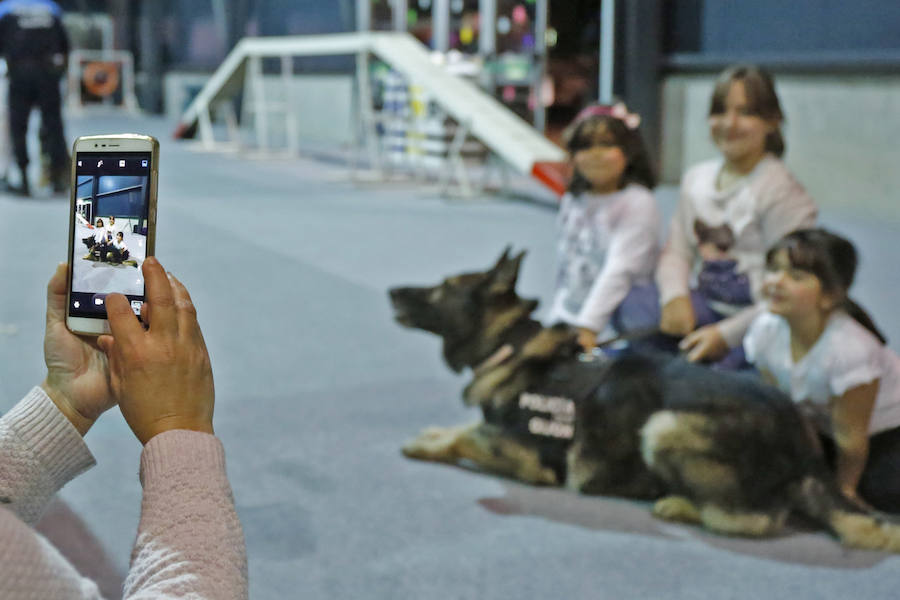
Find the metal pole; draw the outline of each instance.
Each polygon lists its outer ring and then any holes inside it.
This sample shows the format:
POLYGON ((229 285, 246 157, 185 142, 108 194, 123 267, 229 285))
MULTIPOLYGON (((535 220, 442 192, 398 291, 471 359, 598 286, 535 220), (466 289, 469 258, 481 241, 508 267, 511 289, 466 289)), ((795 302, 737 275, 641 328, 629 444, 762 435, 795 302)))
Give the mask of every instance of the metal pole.
POLYGON ((497 9, 497 0, 479 0, 479 55, 482 61, 482 69, 480 79, 480 84, 489 94, 493 95, 495 91, 494 65, 493 61, 496 55, 496 31, 497 9))
POLYGON ((433 46, 434 50, 445 53, 449 50, 449 36, 450 6, 450 0, 434 0, 432 7, 433 39, 433 46))
POLYGON ((407 24, 408 0, 393 0, 392 5, 393 27, 395 31, 402 32, 407 32, 407 24))
POLYGON ((479 21, 480 25, 479 34, 479 52, 483 58, 487 59, 493 56, 496 52, 496 34, 497 4, 497 0, 479 0, 479 21))
POLYGON ((601 7, 600 56, 599 54, 600 69, 598 91, 598 96, 600 103, 611 104, 613 99, 614 56, 615 42, 615 21, 616 15, 615 4, 616 0, 601 0, 601 7))
POLYGON ((543 80, 546 69, 546 32, 548 20, 548 0, 537 0, 535 7, 535 56, 536 60, 533 89, 535 95, 534 126, 539 132, 543 132, 545 128, 546 111, 543 95, 543 80))
POLYGON ((366 32, 371 29, 371 9, 370 0, 357 0, 356 5, 356 19, 357 31, 366 32))

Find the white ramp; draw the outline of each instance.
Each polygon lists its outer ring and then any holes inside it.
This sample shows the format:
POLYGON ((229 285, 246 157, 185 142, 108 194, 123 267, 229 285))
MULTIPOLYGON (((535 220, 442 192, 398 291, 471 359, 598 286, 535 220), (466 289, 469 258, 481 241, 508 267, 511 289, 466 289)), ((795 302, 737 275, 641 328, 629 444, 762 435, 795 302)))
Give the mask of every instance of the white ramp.
POLYGON ((534 175, 557 193, 562 191, 553 169, 546 169, 544 163, 560 163, 566 160, 565 152, 494 98, 470 82, 449 73, 441 66, 434 63, 430 51, 408 33, 366 32, 327 35, 251 38, 244 38, 228 56, 184 113, 179 124, 175 137, 192 137, 198 123, 204 130, 203 119, 209 120, 209 108, 240 91, 247 58, 333 55, 352 54, 363 56, 371 53, 405 76, 411 83, 421 87, 449 116, 467 128, 468 132, 520 173, 534 175))

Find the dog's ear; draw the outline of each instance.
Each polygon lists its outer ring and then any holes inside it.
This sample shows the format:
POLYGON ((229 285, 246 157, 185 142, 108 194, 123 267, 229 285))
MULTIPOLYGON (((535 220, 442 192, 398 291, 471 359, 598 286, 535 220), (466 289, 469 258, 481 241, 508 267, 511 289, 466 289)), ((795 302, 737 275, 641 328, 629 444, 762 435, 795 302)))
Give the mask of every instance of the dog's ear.
POLYGON ((508 254, 509 248, 507 248, 500 260, 492 270, 491 283, 489 287, 489 293, 499 295, 514 291, 516 284, 521 262, 527 251, 520 252, 517 256, 512 259, 508 259, 508 254))
POLYGON ((509 259, 509 255, 513 246, 508 245, 504 248, 503 252, 495 264, 490 270, 492 272, 496 271, 502 267, 509 259))

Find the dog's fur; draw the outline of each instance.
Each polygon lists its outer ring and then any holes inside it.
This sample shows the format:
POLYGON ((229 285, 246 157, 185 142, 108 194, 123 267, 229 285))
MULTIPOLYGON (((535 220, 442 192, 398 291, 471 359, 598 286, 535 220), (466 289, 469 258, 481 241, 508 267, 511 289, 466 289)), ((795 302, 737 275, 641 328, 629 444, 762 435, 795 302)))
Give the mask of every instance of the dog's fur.
POLYGON ((530 317, 538 302, 520 298, 514 290, 523 253, 511 259, 508 248, 491 270, 454 276, 433 287, 406 287, 389 290, 397 322, 441 336, 445 361, 455 372, 471 367, 474 377, 463 393, 466 404, 481 407, 485 421, 467 426, 427 429, 402 448, 408 457, 453 463, 470 462, 482 469, 534 484, 561 485, 584 493, 656 500, 653 511, 660 518, 698 523, 711 530, 726 534, 760 536, 779 532, 792 510, 802 513, 828 529, 848 546, 900 552, 900 528, 891 517, 869 512, 852 505, 839 492, 812 431, 787 396, 751 376, 718 372, 671 357, 634 354, 611 360, 583 361, 573 328, 561 325, 546 328, 530 317), (534 392, 574 399, 574 434, 569 438, 534 434, 527 425, 535 413, 523 408, 522 396, 534 392))

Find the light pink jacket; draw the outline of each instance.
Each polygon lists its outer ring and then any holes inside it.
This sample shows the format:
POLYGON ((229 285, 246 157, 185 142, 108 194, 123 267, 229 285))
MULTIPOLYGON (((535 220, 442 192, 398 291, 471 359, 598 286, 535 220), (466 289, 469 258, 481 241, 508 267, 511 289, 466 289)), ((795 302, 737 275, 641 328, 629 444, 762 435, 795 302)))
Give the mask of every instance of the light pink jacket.
MULTIPOLYGON (((214 599, 247 599, 247 564, 243 534, 226 474, 223 446, 214 435, 177 429, 157 435, 148 442, 142 452, 140 470, 143 493, 141 516, 123 596, 130 600, 183 598, 214 599)), ((38 386, 0 420, 0 599, 15 600, 30 598, 101 598, 96 583, 85 578, 33 527, 54 494, 69 481, 96 463, 79 433, 38 386)))

